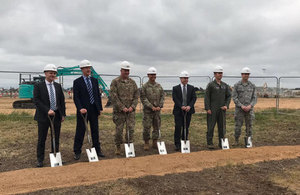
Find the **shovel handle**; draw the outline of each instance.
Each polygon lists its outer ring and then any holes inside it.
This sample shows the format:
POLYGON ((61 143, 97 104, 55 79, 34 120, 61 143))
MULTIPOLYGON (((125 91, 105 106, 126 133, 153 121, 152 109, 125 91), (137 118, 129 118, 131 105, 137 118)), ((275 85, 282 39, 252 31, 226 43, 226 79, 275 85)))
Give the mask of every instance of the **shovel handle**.
POLYGON ((226 111, 225 110, 221 110, 223 119, 223 130, 224 136, 225 138, 226 128, 226 111), (225 133, 224 134, 224 132, 225 132, 225 133))
POLYGON ((89 144, 92 145, 91 142, 90 134, 89 133, 88 122, 87 121, 88 113, 87 112, 84 114, 81 113, 81 115, 83 119, 85 125, 85 129, 87 133, 87 136, 89 144))
POLYGON ((126 126, 127 137, 128 147, 130 143, 130 139, 129 141, 130 138, 129 133, 128 120, 128 116, 129 116, 128 112, 125 112, 125 116, 126 126))
POLYGON ((54 125, 55 115, 53 115, 53 117, 49 115, 48 114, 48 118, 50 123, 51 137, 52 141, 53 153, 56 153, 55 136, 55 132, 54 125))
POLYGON ((159 122, 158 118, 159 120, 159 112, 161 111, 156 111, 155 110, 157 123, 159 134, 158 140, 161 140, 161 132, 159 122))
POLYGON ((183 111, 184 119, 184 139, 186 143, 186 120, 187 112, 185 111, 183 111))

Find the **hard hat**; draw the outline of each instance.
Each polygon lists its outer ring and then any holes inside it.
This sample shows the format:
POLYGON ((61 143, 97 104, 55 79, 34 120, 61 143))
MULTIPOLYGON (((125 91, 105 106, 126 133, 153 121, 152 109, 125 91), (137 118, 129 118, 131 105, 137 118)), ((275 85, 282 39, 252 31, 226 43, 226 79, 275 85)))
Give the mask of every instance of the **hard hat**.
POLYGON ((187 71, 183 71, 181 72, 179 77, 182 78, 183 77, 187 77, 188 78, 189 77, 189 73, 187 71))
POLYGON ((214 68, 214 72, 222 72, 223 74, 223 67, 219 66, 217 66, 214 68))
POLYGON ((47 64, 44 68, 44 72, 48 71, 52 71, 57 72, 57 67, 53 64, 47 64))
POLYGON ((92 67, 92 66, 89 60, 82 60, 80 63, 80 68, 91 67, 92 67))
POLYGON ((250 74, 251 71, 250 70, 248 67, 244 67, 241 71, 242 75, 243 73, 250 74))
POLYGON ((122 62, 121 63, 121 69, 130 70, 131 69, 131 65, 128 61, 124 61, 122 62))
POLYGON ((152 67, 150 67, 147 72, 147 74, 157 74, 157 72, 156 68, 152 67))

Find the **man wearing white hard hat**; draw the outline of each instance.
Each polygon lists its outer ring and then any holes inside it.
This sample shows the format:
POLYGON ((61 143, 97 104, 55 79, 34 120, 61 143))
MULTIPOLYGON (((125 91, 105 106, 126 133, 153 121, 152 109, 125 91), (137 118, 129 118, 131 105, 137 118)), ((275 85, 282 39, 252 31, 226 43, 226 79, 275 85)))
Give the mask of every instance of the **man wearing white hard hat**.
POLYGON ((234 146, 239 144, 239 138, 241 134, 241 128, 243 124, 243 120, 245 120, 246 132, 245 138, 251 137, 252 139, 252 122, 255 116, 254 115, 254 106, 256 105, 257 101, 256 87, 253 83, 248 80, 251 71, 248 67, 244 67, 241 72, 241 77, 243 78, 234 85, 232 97, 235 104, 235 142, 234 146))
POLYGON ((113 121, 116 125, 115 140, 116 149, 115 152, 116 156, 121 154, 121 145, 123 142, 123 131, 125 123, 127 128, 129 132, 129 139, 128 141, 127 130, 125 138, 126 142, 132 143, 133 141, 135 122, 135 113, 136 107, 138 103, 138 99, 139 93, 138 88, 134 80, 128 77, 131 69, 131 64, 125 60, 121 64, 120 76, 114 79, 111 83, 110 90, 110 94, 112 99, 113 109, 113 121))
POLYGON ((189 128, 192 115, 196 112, 195 111, 194 105, 197 99, 194 86, 188 84, 189 77, 189 73, 186 71, 182 71, 179 76, 180 78, 180 84, 173 87, 172 94, 172 96, 174 103, 173 113, 175 122, 174 140, 175 148, 176 151, 179 151, 181 147, 181 139, 185 141, 184 126, 184 116, 186 116, 186 140, 188 140, 189 128))
MULTIPOLYGON (((36 106, 36 110, 34 118, 38 123, 38 133, 37 156, 37 167, 43 167, 44 154, 45 148, 45 143, 50 125, 49 117, 55 117, 54 120, 55 144, 56 150, 54 153, 53 144, 51 146, 51 150, 53 154, 59 151, 59 140, 60 134, 61 124, 64 120, 66 115, 65 112, 65 100, 63 92, 61 85, 53 81, 56 79, 57 70, 56 66, 52 64, 49 64, 44 67, 45 81, 39 82, 35 84, 34 89, 34 96, 33 100, 36 106)), ((52 143, 52 138, 50 142, 52 143)))
POLYGON ((205 95, 204 101, 205 105, 205 109, 207 112, 207 145, 210 150, 214 148, 213 142, 214 128, 217 122, 218 128, 219 147, 221 148, 221 139, 225 137, 226 131, 225 127, 226 125, 226 110, 229 109, 229 105, 231 100, 231 91, 229 86, 225 82, 221 81, 223 74, 223 68, 220 66, 216 66, 214 70, 214 75, 215 79, 207 85, 205 95))
POLYGON ((164 100, 164 93, 163 89, 160 84, 156 82, 156 76, 157 72, 156 68, 152 67, 150 67, 147 72, 147 73, 149 80, 144 84, 143 85, 141 91, 141 101, 143 105, 143 138, 145 143, 144 146, 144 150, 149 150, 149 146, 150 134, 151 127, 153 127, 152 136, 152 148, 157 148, 157 140, 159 137, 159 131, 161 123, 160 113, 162 106, 163 108, 164 100))
POLYGON ((79 65, 83 75, 73 81, 73 93, 74 93, 73 97, 77 110, 77 118, 76 131, 73 150, 74 150, 74 159, 79 161, 81 154, 82 146, 86 129, 85 128, 84 120, 82 116, 87 114, 87 119, 90 125, 93 146, 97 153, 98 157, 105 157, 102 152, 99 139, 99 135, 98 118, 101 113, 103 109, 102 106, 101 95, 99 89, 99 85, 98 80, 91 75, 91 70, 92 66, 89 60, 83 60, 79 65))

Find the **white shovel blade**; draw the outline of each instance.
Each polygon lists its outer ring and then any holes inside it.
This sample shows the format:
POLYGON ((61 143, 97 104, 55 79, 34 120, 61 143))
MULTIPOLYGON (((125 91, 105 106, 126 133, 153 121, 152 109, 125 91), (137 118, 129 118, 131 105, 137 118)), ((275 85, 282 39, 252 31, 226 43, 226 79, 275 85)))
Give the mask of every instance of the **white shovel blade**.
POLYGON ((190 142, 188 139, 187 141, 181 140, 181 153, 190 153, 190 142))
POLYGON ((166 146, 165 148, 165 144, 162 140, 161 142, 157 142, 157 144, 158 150, 160 155, 166 155, 167 153, 166 146))
POLYGON ((97 162, 98 160, 98 158, 95 148, 90 148, 92 149, 86 149, 87 155, 90 163, 91 162, 97 162))
POLYGON ((55 153, 57 154, 51 153, 50 154, 50 161, 51 167, 63 166, 62 165, 61 153, 59 152, 55 153))
POLYGON ((246 142, 247 140, 246 144, 246 148, 251 148, 252 146, 252 138, 251 137, 247 137, 247 138, 246 142))
POLYGON ((230 149, 229 144, 228 138, 225 138, 221 139, 221 145, 223 150, 228 149, 230 149))
POLYGON ((124 143, 125 147, 126 158, 133 157, 135 157, 135 152, 133 143, 129 143, 131 144, 125 144, 124 143))

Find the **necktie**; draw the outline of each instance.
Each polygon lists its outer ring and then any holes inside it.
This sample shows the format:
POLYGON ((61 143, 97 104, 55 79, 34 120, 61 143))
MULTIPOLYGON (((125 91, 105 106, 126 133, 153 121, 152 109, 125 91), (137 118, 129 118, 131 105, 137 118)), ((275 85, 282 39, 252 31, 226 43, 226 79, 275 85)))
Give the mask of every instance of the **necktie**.
POLYGON ((187 104, 187 94, 186 85, 184 85, 183 88, 183 105, 186 106, 187 104))
POLYGON ((90 103, 93 104, 94 103, 94 99, 93 90, 90 82, 91 82, 89 77, 87 77, 87 87, 90 99, 90 103))
POLYGON ((54 95, 53 86, 52 88, 53 84, 51 83, 49 84, 50 88, 50 109, 52 110, 56 110, 56 100, 54 95))

